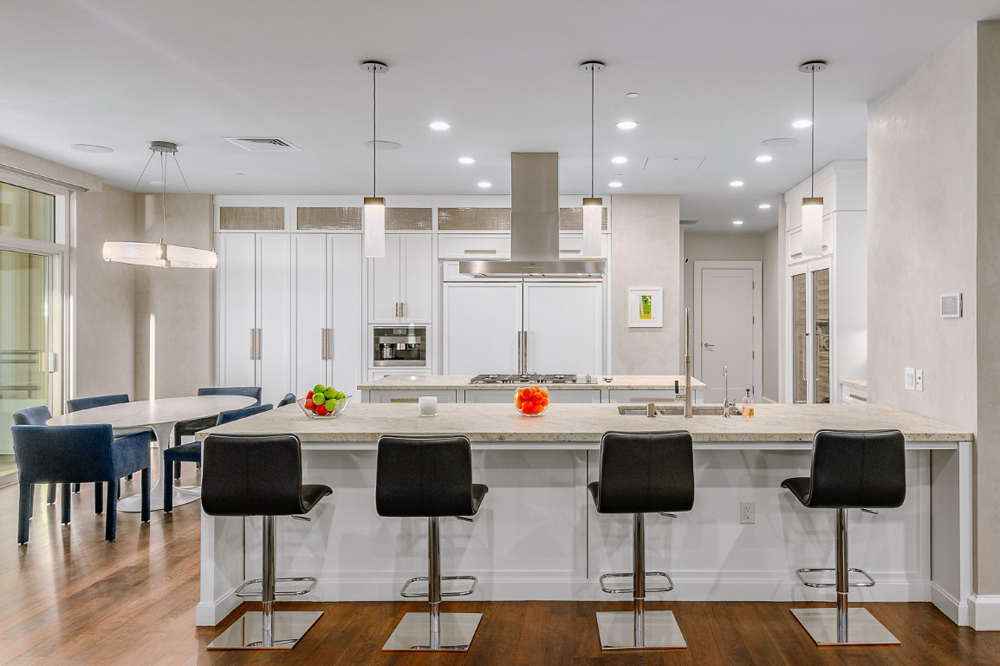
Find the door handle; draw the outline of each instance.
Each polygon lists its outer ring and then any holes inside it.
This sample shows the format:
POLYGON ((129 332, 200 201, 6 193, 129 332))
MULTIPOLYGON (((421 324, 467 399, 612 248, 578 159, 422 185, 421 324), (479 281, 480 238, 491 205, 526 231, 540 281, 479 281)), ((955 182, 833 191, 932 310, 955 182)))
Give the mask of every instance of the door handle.
POLYGON ((713 344, 708 343, 704 343, 704 348, 714 348, 715 345, 713 344))
POLYGON ((522 332, 517 330, 517 370, 519 374, 523 374, 522 363, 523 358, 522 351, 522 332))
POLYGON ((250 355, 250 360, 256 360, 256 328, 250 328, 250 347, 249 351, 250 355))
POLYGON ((400 318, 405 317, 405 302, 400 302, 400 318))
POLYGON ((327 360, 327 328, 321 328, 321 360, 327 360))
POLYGON ((262 329, 257 327, 257 360, 262 360, 262 329))
POLYGON ((807 369, 807 338, 809 337, 809 333, 804 333, 802 336, 801 355, 802 373, 801 381, 808 381, 809 379, 807 369))
POLYGON ((326 360, 332 360, 332 328, 326 328, 326 360))

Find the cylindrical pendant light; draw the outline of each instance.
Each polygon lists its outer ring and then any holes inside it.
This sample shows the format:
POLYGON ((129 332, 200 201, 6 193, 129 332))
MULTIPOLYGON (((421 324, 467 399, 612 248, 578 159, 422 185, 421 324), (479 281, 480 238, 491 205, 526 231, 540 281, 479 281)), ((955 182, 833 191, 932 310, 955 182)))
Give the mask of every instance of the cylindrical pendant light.
POLYGON ((583 232, 583 244, 582 255, 586 257, 599 257, 601 253, 601 243, 603 202, 601 198, 594 196, 594 133, 595 121, 594 117, 595 85, 595 73, 602 70, 607 66, 601 61, 586 61, 579 66, 582 70, 590 72, 591 76, 591 197, 583 197, 583 218, 582 222, 583 232))
POLYGON ((804 257, 818 257, 822 255, 823 235, 823 216, 824 202, 822 197, 816 197, 814 188, 815 168, 815 74, 826 69, 827 65, 826 61, 817 60, 803 63, 798 67, 801 72, 810 74, 812 78, 811 157, 811 192, 809 197, 804 197, 802 201, 802 253, 804 257))
POLYGON ((364 61, 361 66, 372 73, 373 89, 373 136, 372 140, 373 162, 373 193, 371 197, 365 197, 363 210, 364 238, 365 256, 371 258, 380 258, 385 257, 386 251, 385 225, 385 199, 377 196, 377 153, 378 149, 377 132, 377 95, 376 78, 377 74, 387 71, 388 67, 384 63, 377 61, 364 61))

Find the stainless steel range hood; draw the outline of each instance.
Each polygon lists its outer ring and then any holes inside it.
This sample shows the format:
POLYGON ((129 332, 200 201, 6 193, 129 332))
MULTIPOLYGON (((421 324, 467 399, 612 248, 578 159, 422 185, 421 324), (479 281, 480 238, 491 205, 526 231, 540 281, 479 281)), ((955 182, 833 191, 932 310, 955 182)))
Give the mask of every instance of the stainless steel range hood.
POLYGON ((600 277, 605 273, 606 261, 600 258, 588 259, 560 260, 559 253, 558 153, 511 153, 511 260, 490 260, 460 261, 459 272, 478 278, 499 277, 546 277, 569 278, 600 277))

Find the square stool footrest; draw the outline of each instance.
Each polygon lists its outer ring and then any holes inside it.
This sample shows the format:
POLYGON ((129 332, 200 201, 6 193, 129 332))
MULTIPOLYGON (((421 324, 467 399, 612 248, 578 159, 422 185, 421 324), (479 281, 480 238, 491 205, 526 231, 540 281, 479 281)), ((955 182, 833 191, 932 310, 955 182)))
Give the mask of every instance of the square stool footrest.
MULTIPOLYGON (((275 583, 290 582, 295 582, 300 583, 304 582, 309 583, 306 587, 298 590, 291 590, 275 591, 275 597, 288 596, 299 596, 307 594, 315 588, 318 580, 314 577, 279 577, 275 579, 275 583)), ((247 581, 237 588, 234 595, 240 598, 258 598, 262 596, 262 592, 259 590, 247 593, 246 589, 252 585, 261 585, 262 579, 252 579, 247 581)))
MULTIPOLYGON (((835 588, 837 583, 818 583, 807 580, 803 574, 837 572, 835 568, 804 568, 796 570, 796 574, 802 584, 808 587, 815 588, 835 588)), ((867 580, 863 582, 849 582, 849 587, 871 587, 875 586, 876 582, 868 573, 863 570, 856 568, 848 568, 849 573, 856 573, 862 575, 867 580)))
MULTIPOLYGON (((633 587, 623 588, 618 588, 608 587, 605 583, 605 579, 632 578, 634 573, 610 573, 599 576, 600 585, 603 592, 613 594, 633 593, 633 587)), ((653 578, 664 578, 668 584, 664 587, 646 587, 646 592, 650 593, 667 592, 674 590, 674 585, 670 576, 664 572, 646 572, 646 579, 653 578)))
MULTIPOLYGON (((466 590, 441 592, 441 597, 443 598, 467 596, 473 593, 478 582, 478 578, 474 576, 441 576, 441 582, 458 580, 467 581, 471 581, 471 586, 466 590)), ((400 596, 407 598, 428 598, 428 592, 406 592, 410 585, 417 582, 428 582, 428 576, 410 578, 404 585, 400 592, 400 596)))

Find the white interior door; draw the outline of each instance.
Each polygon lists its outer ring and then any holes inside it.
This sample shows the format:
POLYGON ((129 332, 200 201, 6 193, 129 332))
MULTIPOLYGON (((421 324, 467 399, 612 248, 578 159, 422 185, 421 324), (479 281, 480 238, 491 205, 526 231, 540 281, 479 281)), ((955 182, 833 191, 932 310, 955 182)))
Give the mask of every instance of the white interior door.
POLYGON ((760 383, 759 340, 760 317, 758 292, 755 293, 755 271, 759 272, 759 262, 741 262, 757 266, 737 267, 705 266, 711 262, 696 262, 695 270, 696 326, 694 341, 697 346, 694 352, 697 378, 707 384, 705 402, 720 403, 725 399, 725 381, 724 374, 728 373, 728 398, 740 400, 747 388, 757 392, 756 384, 760 383))
POLYGON ((355 394, 357 385, 362 382, 362 369, 364 365, 364 323, 362 319, 363 305, 361 288, 364 263, 361 234, 331 234, 328 238, 330 263, 329 280, 329 298, 331 337, 329 342, 332 355, 330 362, 330 385, 347 394, 355 394))
POLYGON ((218 240, 219 263, 217 272, 219 307, 219 363, 218 382, 224 386, 255 386, 257 381, 253 338, 256 326, 256 234, 238 234, 220 234, 218 240))
POLYGON ((398 321, 397 306, 400 300, 400 234, 386 234, 386 252, 384 257, 370 259, 369 284, 369 320, 373 323, 393 323, 398 321))
POLYGON ((472 375, 489 373, 506 374, 516 373, 518 368, 518 340, 522 322, 521 301, 521 283, 449 283, 444 285, 443 308, 443 372, 450 375, 472 375))
POLYGON ((602 363, 602 292, 600 283, 529 283, 524 285, 524 311, 527 352, 527 370, 532 373, 551 374, 558 373, 584 375, 600 375, 602 363))
POLYGON ((403 236, 400 240, 401 278, 399 299, 402 303, 402 322, 431 322, 433 314, 434 268, 434 237, 430 234, 415 234, 403 236))
POLYGON ((300 398, 317 383, 328 384, 328 365, 326 357, 324 329, 328 328, 328 291, 333 286, 329 278, 327 244, 324 236, 315 234, 297 234, 292 237, 292 280, 291 291, 293 336, 292 391, 300 398))
POLYGON ((257 265, 259 306, 259 339, 258 384, 262 389, 262 403, 277 403, 291 388, 292 349, 291 300, 291 236, 286 234, 258 234, 258 261, 257 265))

